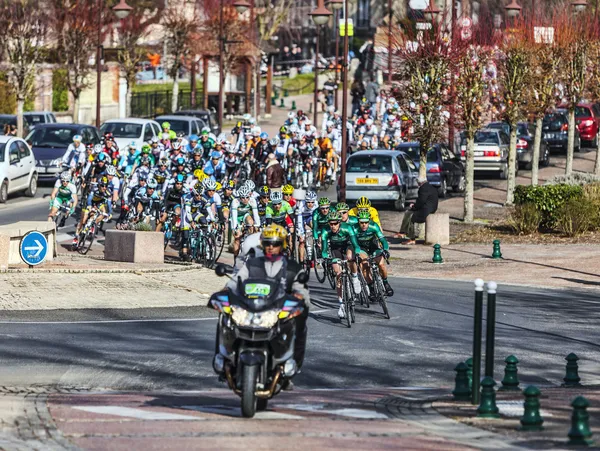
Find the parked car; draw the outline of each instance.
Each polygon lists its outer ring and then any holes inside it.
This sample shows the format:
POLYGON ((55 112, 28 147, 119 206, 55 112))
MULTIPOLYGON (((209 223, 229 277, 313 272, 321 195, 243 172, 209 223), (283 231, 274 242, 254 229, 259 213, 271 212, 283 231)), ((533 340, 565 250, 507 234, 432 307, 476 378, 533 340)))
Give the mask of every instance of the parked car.
MULTIPOLYGON (((34 127, 39 124, 44 123, 57 123, 56 119, 53 113, 49 112, 27 112, 23 114, 24 120, 24 136, 34 127)), ((7 114, 2 114, 0 117, 0 136, 4 131, 4 126, 5 124, 17 126, 17 115, 7 114)))
POLYGON ((177 134, 184 133, 186 137, 190 136, 192 134, 200 135, 202 128, 206 126, 205 122, 203 120, 193 116, 171 115, 157 116, 155 119, 160 125, 165 121, 170 123, 170 129, 176 132, 177 134))
POLYGON ((183 110, 173 113, 175 115, 189 116, 193 116, 202 119, 207 126, 211 129, 211 132, 217 136, 221 133, 221 129, 218 123, 218 119, 216 113, 211 110, 205 110, 183 110))
MULTIPOLYGON (((549 149, 559 149, 566 152, 568 145, 568 118, 565 110, 557 110, 557 112, 546 114, 543 119, 542 128, 543 133, 542 137, 549 149)), ((578 128, 575 126, 575 143, 574 148, 575 152, 579 152, 581 148, 581 137, 578 128)))
MULTIPOLYGON (((598 143, 598 136, 600 128, 600 105, 591 103, 579 103, 575 108, 575 118, 581 141, 582 146, 587 147, 596 147, 598 143)), ((560 111, 568 111, 566 105, 560 105, 559 107, 560 111)))
POLYGON ((18 137, 10 136, 0 136, 0 203, 6 203, 9 194, 20 191, 24 191, 24 194, 29 197, 35 196, 37 189, 37 185, 38 179, 34 157, 30 148, 24 140, 18 137))
MULTIPOLYGON (((409 155, 401 151, 380 150, 360 151, 355 153, 348 158, 346 168, 346 198, 350 203, 367 194, 373 203, 388 203, 393 202, 394 208, 401 211, 405 209, 406 201, 416 199, 418 190, 418 170, 409 155)), ((339 198, 339 184, 338 186, 338 200, 339 198)))
POLYGON ((35 157, 38 175, 40 180, 55 180, 62 170, 62 159, 73 140, 73 136, 78 134, 81 135, 83 144, 96 144, 100 143, 100 137, 97 129, 93 126, 82 124, 41 124, 35 127, 25 139, 32 149, 35 157))
POLYGON ((119 149, 126 149, 133 141, 139 150, 142 145, 150 140, 155 136, 160 137, 162 131, 160 125, 155 121, 147 119, 131 118, 117 119, 109 120, 102 124, 100 131, 102 135, 108 132, 112 133, 119 149))
MULTIPOLYGON (((474 153, 475 171, 481 171, 498 172, 501 179, 506 179, 508 175, 509 136, 503 130, 495 129, 482 129, 475 132, 475 146, 474 153)), ((466 163, 466 140, 464 135, 461 140, 461 160, 466 163)))
MULTIPOLYGON (((535 133, 535 125, 525 122, 519 122, 517 125, 517 159, 519 166, 528 170, 532 169, 534 135, 535 133)), ((549 151, 543 138, 540 145, 540 152, 538 161, 540 166, 548 166, 550 162, 550 156, 549 151)), ((488 129, 496 129, 501 130, 505 133, 510 136, 510 126, 505 122, 491 122, 484 127, 488 129)))
MULTIPOLYGON (((430 184, 437 187, 439 196, 445 198, 449 188, 451 188, 456 192, 464 192, 466 183, 465 174, 465 168, 459 157, 452 152, 445 144, 436 144, 427 152, 427 178, 430 184)), ((408 143, 402 143, 395 149, 403 151, 410 157, 418 170, 420 163, 420 146, 418 142, 410 142, 408 143)))

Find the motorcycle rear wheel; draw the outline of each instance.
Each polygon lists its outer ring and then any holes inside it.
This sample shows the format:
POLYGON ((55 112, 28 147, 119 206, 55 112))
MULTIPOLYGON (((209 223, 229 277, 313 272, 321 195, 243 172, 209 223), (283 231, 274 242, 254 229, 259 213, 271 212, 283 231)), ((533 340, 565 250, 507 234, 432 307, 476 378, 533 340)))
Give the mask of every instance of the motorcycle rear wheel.
POLYGON ((256 388, 258 372, 258 365, 244 365, 242 375, 242 387, 241 404, 242 416, 248 418, 254 417, 257 409, 257 405, 256 388))

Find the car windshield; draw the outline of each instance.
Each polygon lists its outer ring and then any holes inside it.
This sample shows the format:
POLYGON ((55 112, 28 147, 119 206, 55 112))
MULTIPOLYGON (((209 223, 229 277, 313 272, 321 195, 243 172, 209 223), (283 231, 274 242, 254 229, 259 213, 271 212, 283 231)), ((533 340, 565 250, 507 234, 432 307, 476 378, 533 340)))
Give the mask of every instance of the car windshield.
POLYGON ((358 173, 362 172, 379 173, 392 173, 392 164, 390 156, 378 155, 356 155, 351 158, 348 163, 347 172, 358 173))
MULTIPOLYGON (((409 145, 402 145, 397 148, 397 150, 401 150, 405 152, 409 156, 412 161, 416 162, 420 161, 420 146, 416 143, 409 145)), ((437 162, 437 154, 436 150, 432 148, 428 151, 427 156, 427 162, 437 162)))
POLYGON ((166 121, 170 123, 170 129, 178 134, 181 133, 185 134, 187 136, 189 133, 189 121, 170 119, 160 120, 159 118, 159 122, 161 122, 166 121))
POLYGON ((107 122, 102 125, 100 129, 102 136, 106 133, 112 133, 114 137, 119 138, 139 138, 142 133, 142 124, 138 124, 121 122, 107 122))
POLYGON ((41 128, 37 127, 24 139, 33 147, 67 148, 72 142, 72 138, 77 132, 77 130, 73 128, 63 128, 45 127, 41 128))
POLYGON ((498 133, 489 131, 479 131, 475 133, 474 142, 477 144, 494 144, 499 145, 499 137, 498 133))
POLYGON ((27 114, 23 116, 29 126, 40 124, 46 122, 44 121, 44 117, 43 115, 35 114, 27 114))
POLYGON ((529 135, 528 124, 526 123, 519 123, 517 126, 517 136, 525 136, 529 135))
POLYGON ((590 117, 592 116, 591 112, 589 108, 580 106, 576 106, 575 109, 575 117, 577 118, 586 117, 590 117))
POLYGON ((4 162, 5 160, 5 147, 6 147, 5 143, 0 143, 0 162, 4 162))
POLYGON ((547 114, 543 120, 543 130, 559 130, 562 125, 566 123, 566 120, 563 114, 547 114))
POLYGON ((15 116, 0 116, 0 134, 4 134, 4 133, 3 129, 5 125, 17 125, 15 116))

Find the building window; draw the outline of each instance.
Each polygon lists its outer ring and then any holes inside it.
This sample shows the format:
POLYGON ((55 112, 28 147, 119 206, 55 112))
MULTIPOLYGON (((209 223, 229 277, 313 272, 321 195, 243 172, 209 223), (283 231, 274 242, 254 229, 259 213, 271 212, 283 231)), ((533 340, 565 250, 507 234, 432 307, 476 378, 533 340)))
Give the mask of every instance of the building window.
POLYGON ((360 28, 370 28, 370 0, 358 0, 357 4, 356 21, 356 26, 360 28))

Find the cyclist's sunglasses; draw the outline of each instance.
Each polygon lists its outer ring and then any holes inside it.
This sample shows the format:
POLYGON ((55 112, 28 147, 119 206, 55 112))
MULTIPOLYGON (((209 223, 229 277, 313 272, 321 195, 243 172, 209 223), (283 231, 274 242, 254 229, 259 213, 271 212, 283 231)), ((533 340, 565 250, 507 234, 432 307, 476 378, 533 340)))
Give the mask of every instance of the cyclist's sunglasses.
POLYGON ((330 220, 329 225, 338 225, 341 223, 338 221, 331 221, 330 220))

